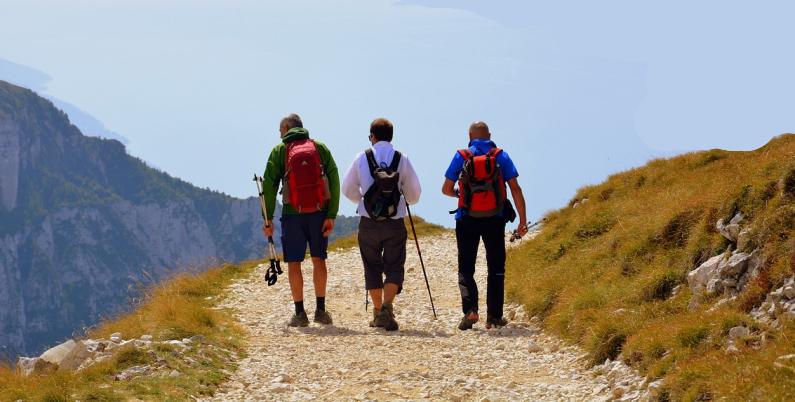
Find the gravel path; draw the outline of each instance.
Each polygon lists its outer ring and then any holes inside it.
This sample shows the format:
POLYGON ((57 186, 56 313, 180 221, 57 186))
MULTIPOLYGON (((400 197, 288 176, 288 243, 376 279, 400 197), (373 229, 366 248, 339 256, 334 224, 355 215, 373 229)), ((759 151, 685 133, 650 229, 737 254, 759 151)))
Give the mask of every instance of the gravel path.
MULTIPOLYGON (((525 317, 521 308, 506 306, 506 316, 514 319, 509 326, 496 330, 485 330, 480 321, 472 331, 457 331, 456 326, 461 316, 457 284, 455 240, 451 233, 420 239, 439 318, 433 319, 422 273, 414 244, 410 240, 404 289, 394 305, 401 330, 391 333, 367 327, 372 311, 365 312, 362 264, 357 248, 330 254, 327 307, 334 317, 334 326, 324 327, 313 323, 307 328, 295 329, 286 327, 292 308, 286 274, 272 287, 266 287, 262 279, 265 267, 259 267, 253 276, 231 285, 232 294, 222 307, 232 307, 250 334, 249 356, 240 362, 240 368, 215 396, 215 400, 419 400, 582 400, 639 399, 641 379, 617 361, 590 370, 585 367, 583 353, 542 332, 525 317)), ((305 263, 306 302, 310 320, 315 307, 309 265, 305 263)), ((481 248, 478 264, 478 283, 485 294, 485 257, 481 248)))

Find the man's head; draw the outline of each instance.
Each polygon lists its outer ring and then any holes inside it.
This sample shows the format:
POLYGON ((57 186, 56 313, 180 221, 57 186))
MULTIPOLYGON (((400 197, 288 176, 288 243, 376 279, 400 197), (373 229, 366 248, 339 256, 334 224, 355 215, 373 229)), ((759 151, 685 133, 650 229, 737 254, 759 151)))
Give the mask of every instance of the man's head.
POLYGON ((481 121, 475 121, 470 125, 469 130, 469 134, 470 140, 479 139, 491 139, 491 134, 489 130, 488 126, 485 122, 481 121))
POLYGON ((302 129, 303 125, 301 118, 296 114, 292 113, 285 117, 281 121, 279 131, 282 138, 290 129, 298 127, 302 129))
POLYGON ((370 139, 373 144, 380 141, 384 141, 391 142, 393 138, 393 124, 388 120, 384 118, 377 118, 371 123, 370 128, 370 139))

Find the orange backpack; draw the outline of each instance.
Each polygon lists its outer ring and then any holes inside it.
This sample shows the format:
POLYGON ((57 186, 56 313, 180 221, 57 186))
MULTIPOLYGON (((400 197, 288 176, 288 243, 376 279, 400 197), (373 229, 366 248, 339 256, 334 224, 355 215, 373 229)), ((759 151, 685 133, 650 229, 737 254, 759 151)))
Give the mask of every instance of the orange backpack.
POLYGON ((459 198, 458 207, 467 209, 469 217, 492 217, 502 213, 506 199, 506 188, 500 167, 496 160, 502 149, 494 147, 487 154, 476 156, 468 149, 462 149, 458 151, 465 161, 459 177, 459 198))
POLYGON ((330 199, 329 186, 318 150, 314 141, 310 138, 286 143, 286 154, 285 171, 283 179, 283 203, 290 206, 300 213, 312 213, 322 210, 326 203, 330 199))

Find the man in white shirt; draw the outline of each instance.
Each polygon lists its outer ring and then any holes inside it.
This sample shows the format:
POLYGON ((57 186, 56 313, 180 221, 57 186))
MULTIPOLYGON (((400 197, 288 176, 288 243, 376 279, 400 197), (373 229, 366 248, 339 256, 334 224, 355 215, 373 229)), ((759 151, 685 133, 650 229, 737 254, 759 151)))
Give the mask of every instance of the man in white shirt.
POLYGON ((389 331, 398 330, 398 324, 394 318, 393 301, 402 288, 405 270, 407 231, 403 219, 406 215, 406 203, 417 204, 421 191, 419 180, 408 158, 394 149, 391 143, 394 129, 390 121, 380 117, 371 122, 369 138, 373 147, 358 155, 345 175, 342 186, 342 193, 353 202, 358 204, 357 213, 361 216, 358 234, 358 242, 364 266, 365 284, 374 305, 372 327, 382 327, 389 331))

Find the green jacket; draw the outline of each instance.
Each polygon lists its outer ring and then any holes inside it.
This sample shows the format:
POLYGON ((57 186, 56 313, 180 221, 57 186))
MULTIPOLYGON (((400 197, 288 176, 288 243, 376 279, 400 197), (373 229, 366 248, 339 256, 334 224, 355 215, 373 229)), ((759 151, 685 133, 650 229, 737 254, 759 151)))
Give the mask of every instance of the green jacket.
MULTIPOLYGON (((263 191, 268 209, 267 213, 269 219, 273 219, 277 192, 285 172, 286 154, 286 144, 293 141, 309 138, 309 132, 303 128, 291 128, 282 138, 282 142, 274 147, 270 154, 263 177, 263 191)), ((340 184, 337 166, 328 148, 322 143, 315 141, 319 154, 329 185, 330 199, 325 209, 328 218, 335 219, 339 210, 340 184)), ((283 205, 282 214, 287 215, 297 215, 297 211, 289 205, 283 205)))

